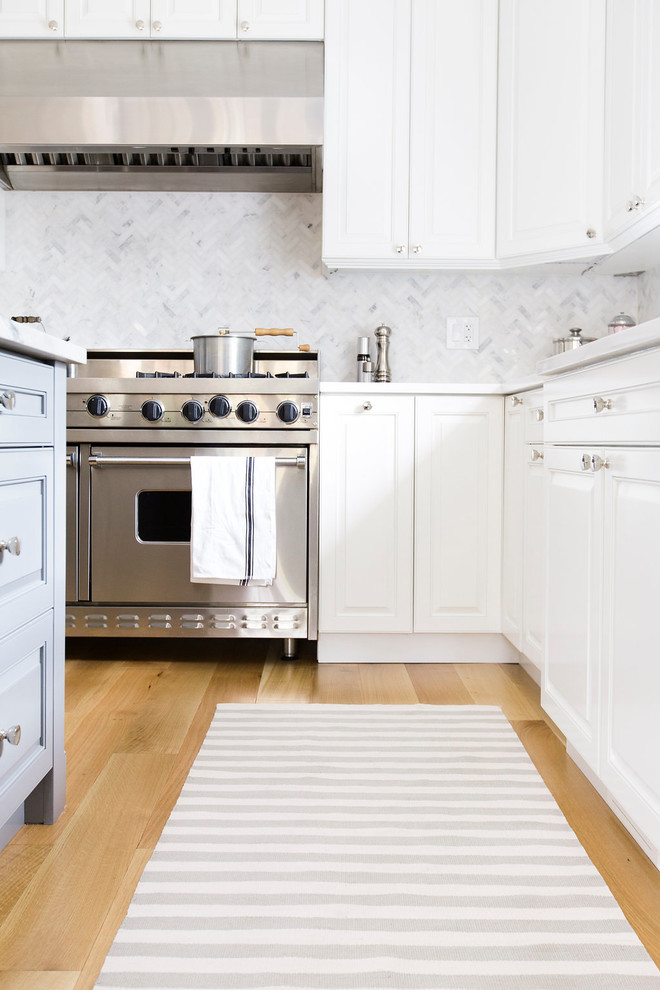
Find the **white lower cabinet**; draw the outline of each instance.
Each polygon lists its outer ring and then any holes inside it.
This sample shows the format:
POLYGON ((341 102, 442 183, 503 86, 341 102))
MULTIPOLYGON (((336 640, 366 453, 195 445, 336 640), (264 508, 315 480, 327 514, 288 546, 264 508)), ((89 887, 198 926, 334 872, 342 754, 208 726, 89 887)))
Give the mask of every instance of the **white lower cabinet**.
POLYGON ((350 395, 321 395, 321 506, 320 631, 324 633, 499 632, 502 426, 501 397, 467 396, 388 396, 367 392, 350 395))
MULTIPOLYGON (((591 772, 593 781, 649 855, 660 867, 660 774, 657 757, 660 747, 660 669, 657 644, 658 552, 660 545, 660 446, 647 443, 648 423, 658 413, 649 407, 647 417, 637 415, 636 399, 644 399, 650 386, 645 380, 635 389, 630 376, 639 365, 624 359, 558 379, 547 387, 546 406, 550 435, 568 430, 568 420, 555 415, 575 402, 574 436, 581 431, 602 440, 609 432, 616 444, 545 445, 548 539, 547 650, 542 689, 542 705, 566 736, 568 751, 591 772), (608 390, 613 390, 611 405, 586 401, 608 390), (601 421, 603 411, 614 413, 611 420, 601 421), (590 403, 596 425, 584 411, 590 403)), ((647 354, 639 368, 647 376, 654 367, 659 352, 647 354)))
POLYGON ((542 705, 590 768, 598 773, 599 753, 599 666, 603 564, 602 533, 603 511, 602 473, 583 470, 581 458, 590 456, 580 449, 546 446, 545 465, 547 484, 548 555, 547 644, 542 686, 542 705))

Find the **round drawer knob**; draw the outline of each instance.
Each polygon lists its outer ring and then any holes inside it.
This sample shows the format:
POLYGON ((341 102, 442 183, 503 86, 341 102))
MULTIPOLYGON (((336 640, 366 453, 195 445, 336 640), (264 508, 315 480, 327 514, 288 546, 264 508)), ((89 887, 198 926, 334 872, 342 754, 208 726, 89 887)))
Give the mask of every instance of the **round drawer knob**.
POLYGON ((586 232, 586 236, 590 239, 592 239, 596 237, 596 232, 593 228, 589 228, 586 232))
POLYGON ((593 407, 595 413, 599 413, 604 410, 608 410, 612 408, 612 399, 605 399, 599 396, 593 397, 593 407))
POLYGON ((48 28, 53 32, 57 32, 59 29, 59 25, 57 21, 53 20, 52 20, 48 22, 48 28))
POLYGON ((5 408, 11 410, 15 408, 16 400, 16 396, 14 392, 10 391, 7 391, 0 393, 0 407, 5 408))
POLYGON ((511 405, 512 407, 516 407, 523 404, 523 399, 518 396, 514 395, 515 396, 511 396, 511 405))
POLYGON ((6 540, 0 539, 0 554, 6 551, 7 552, 16 556, 19 556, 21 552, 21 548, 20 539, 17 537, 12 537, 6 540))
POLYGON ((533 449, 531 453, 531 460, 534 462, 544 459, 544 453, 536 449, 533 449))
POLYGON ((152 26, 154 31, 159 32, 161 31, 163 26, 161 21, 157 20, 153 22, 152 26))
POLYGON ((6 730, 0 730, 0 755, 2 752, 2 746, 5 741, 11 745, 16 746, 20 743, 21 735, 21 727, 18 723, 17 725, 12 726, 6 730))
POLYGON ((145 22, 142 20, 137 20, 136 23, 136 27, 139 31, 143 31, 145 28, 145 22))
POLYGON ((370 411, 373 407, 372 408, 372 403, 369 401, 365 401, 363 404, 363 409, 366 411, 370 411))
POLYGON ((241 31, 246 32, 250 31, 250 23, 246 21, 242 21, 240 27, 241 27, 241 31))

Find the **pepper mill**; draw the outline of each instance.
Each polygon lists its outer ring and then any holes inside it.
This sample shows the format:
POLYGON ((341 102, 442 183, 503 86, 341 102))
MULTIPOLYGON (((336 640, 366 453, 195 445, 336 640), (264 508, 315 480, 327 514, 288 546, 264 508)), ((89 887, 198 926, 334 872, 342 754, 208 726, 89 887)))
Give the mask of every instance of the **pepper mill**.
POLYGON ((391 333, 391 328, 381 324, 375 331, 378 351, 377 356, 377 363, 373 378, 374 382, 391 382, 391 373, 388 356, 389 340, 391 333))

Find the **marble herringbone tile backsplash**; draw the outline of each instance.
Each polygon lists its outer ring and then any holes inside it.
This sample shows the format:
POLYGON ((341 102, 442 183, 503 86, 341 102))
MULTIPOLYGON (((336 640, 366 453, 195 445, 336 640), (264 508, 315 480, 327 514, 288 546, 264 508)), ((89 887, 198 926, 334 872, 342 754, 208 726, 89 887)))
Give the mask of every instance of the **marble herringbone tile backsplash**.
MULTIPOLYGON (((264 326, 294 326, 300 340, 320 349, 325 380, 353 379, 357 335, 370 334, 381 321, 392 327, 391 361, 395 381, 506 381, 533 373, 536 362, 551 353, 551 340, 579 324, 587 335, 603 336, 610 317, 621 310, 638 317, 638 279, 601 276, 555 276, 491 273, 338 273, 326 279, 321 272, 321 196, 314 195, 204 194, 198 193, 8 193, 7 197, 7 269, 0 273, 0 314, 41 314, 48 331, 89 347, 182 347, 192 333, 212 331, 224 323, 238 330, 264 326), (445 321, 449 315, 480 317, 480 351, 446 350, 445 321)), ((645 319, 660 313, 660 279, 650 280, 644 302, 645 319)))

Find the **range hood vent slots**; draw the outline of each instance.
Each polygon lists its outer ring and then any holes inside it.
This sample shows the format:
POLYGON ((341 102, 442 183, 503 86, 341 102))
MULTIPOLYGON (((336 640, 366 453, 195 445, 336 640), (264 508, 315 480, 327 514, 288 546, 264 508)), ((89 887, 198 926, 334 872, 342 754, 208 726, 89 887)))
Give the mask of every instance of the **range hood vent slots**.
POLYGON ((162 190, 291 192, 319 192, 322 185, 323 44, 300 42, 167 42, 143 46, 134 42, 18 42, 0 42, 0 185, 13 190, 162 190))

